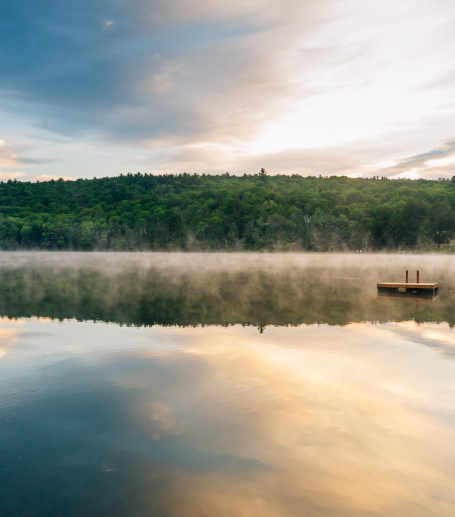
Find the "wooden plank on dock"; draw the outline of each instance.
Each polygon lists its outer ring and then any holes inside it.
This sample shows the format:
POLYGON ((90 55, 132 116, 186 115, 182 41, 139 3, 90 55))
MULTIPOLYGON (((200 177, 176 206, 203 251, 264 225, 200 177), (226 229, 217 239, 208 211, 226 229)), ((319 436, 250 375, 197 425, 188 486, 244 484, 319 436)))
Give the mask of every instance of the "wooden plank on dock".
POLYGON ((396 288, 417 289, 434 289, 439 288, 439 283, 409 283, 387 282, 382 283, 378 283, 377 286, 379 288, 396 288))

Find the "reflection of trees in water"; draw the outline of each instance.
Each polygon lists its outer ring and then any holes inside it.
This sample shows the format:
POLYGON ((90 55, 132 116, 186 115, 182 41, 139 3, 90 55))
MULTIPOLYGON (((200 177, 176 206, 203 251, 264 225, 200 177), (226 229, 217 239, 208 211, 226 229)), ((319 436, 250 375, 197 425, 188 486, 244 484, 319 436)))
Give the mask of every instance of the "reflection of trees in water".
POLYGON ((76 267, 56 268, 28 265, 16 268, 3 267, 0 271, 0 314, 9 317, 24 317, 35 316, 62 319, 99 320, 131 325, 228 325, 232 324, 255 325, 262 333, 267 325, 288 325, 311 324, 345 325, 352 322, 377 322, 414 320, 418 322, 448 322, 451 326, 455 324, 454 303, 450 294, 451 285, 445 284, 435 302, 417 304, 410 301, 378 298, 375 286, 379 273, 384 277, 387 273, 367 272, 347 267, 335 269, 314 265, 304 268, 295 267, 216 269, 174 267, 161 265, 153 267, 135 266, 117 267, 106 270, 95 267, 76 267))

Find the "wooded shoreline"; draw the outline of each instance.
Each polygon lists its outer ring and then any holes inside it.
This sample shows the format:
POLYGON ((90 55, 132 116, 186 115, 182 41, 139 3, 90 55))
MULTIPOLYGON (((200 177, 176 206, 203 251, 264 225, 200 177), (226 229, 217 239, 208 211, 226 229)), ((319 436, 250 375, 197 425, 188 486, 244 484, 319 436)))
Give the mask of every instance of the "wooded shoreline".
POLYGON ((85 250, 226 251, 334 251, 433 250, 442 246, 451 252, 450 240, 455 234, 455 180, 392 180, 385 178, 311 177, 258 174, 239 177, 228 175, 152 175, 137 173, 108 178, 67 181, 61 180, 35 183, 12 180, 0 183, 0 249, 85 250))

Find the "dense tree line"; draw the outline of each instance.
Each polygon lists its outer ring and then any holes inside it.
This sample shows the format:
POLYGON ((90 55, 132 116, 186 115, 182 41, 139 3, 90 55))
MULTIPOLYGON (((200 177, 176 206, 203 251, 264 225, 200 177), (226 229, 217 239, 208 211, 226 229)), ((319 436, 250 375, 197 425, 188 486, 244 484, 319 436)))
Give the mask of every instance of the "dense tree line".
POLYGON ((128 174, 117 177, 74 181, 22 182, 15 180, 0 183, 0 248, 5 249, 143 250, 203 250, 207 249, 250 250, 329 250, 439 247, 448 242, 455 233, 455 180, 390 180, 386 178, 353 179, 345 177, 268 176, 263 169, 259 174, 239 177, 228 175, 166 175, 128 174))

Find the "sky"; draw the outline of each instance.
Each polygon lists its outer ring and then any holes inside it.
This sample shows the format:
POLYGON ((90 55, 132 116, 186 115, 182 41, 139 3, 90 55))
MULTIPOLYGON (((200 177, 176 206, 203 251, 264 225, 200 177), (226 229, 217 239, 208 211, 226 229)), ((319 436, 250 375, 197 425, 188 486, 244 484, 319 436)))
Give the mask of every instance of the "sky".
POLYGON ((355 177, 378 176, 435 179, 455 176, 455 2, 451 0, 383 0, 379 2, 360 0, 137 0, 22 0, 18 2, 0 0, 0 180, 12 179, 42 181, 54 178, 92 178, 139 172, 155 174, 204 173, 256 174, 262 166, 271 174, 344 175, 355 177))

